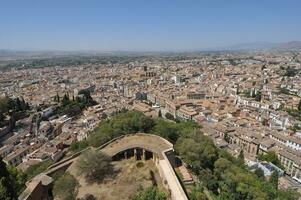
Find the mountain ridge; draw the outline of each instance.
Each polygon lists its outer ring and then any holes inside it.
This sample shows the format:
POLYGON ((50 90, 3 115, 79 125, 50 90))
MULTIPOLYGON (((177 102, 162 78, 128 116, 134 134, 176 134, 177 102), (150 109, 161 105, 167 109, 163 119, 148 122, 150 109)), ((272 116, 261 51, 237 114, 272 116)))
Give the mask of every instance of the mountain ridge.
MULTIPOLYGON (((238 51, 273 50, 286 50, 301 51, 301 41, 292 41, 280 43, 267 42, 263 41, 257 41, 259 42, 254 42, 237 44, 226 46, 203 48, 178 51, 181 52, 186 52, 207 51, 238 51)), ((123 52, 124 53, 133 51, 99 51, 93 50, 89 51, 85 50, 86 51, 76 50, 71 51, 63 50, 24 50, 0 49, 0 57, 11 57, 26 56, 24 57, 36 56, 38 57, 48 55, 52 56, 73 55, 86 54, 84 55, 95 54, 111 54, 123 52)), ((169 52, 167 51, 163 51, 157 50, 159 51, 150 51, 153 52, 169 52)), ((178 52, 176 51, 169 51, 172 52, 178 52)), ((139 52, 143 53, 144 51, 139 52)))
POLYGON ((204 50, 214 50, 218 51, 225 50, 236 51, 243 50, 241 51, 250 50, 299 50, 297 51, 301 50, 301 41, 292 41, 280 43, 267 42, 263 41, 258 41, 260 42, 254 42, 237 44, 228 46, 220 47, 208 48, 204 50))

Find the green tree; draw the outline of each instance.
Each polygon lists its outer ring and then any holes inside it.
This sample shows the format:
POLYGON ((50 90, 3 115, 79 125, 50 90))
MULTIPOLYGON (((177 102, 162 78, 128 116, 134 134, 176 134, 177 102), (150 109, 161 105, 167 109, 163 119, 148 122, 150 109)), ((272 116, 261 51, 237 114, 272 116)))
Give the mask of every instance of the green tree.
POLYGON ((96 147, 101 145, 106 142, 118 136, 131 133, 144 132, 146 133, 151 131, 151 130, 154 126, 154 120, 151 118, 144 115, 140 112, 133 111, 129 111, 124 113, 119 113, 107 120, 103 120, 99 125, 92 133, 88 139, 89 145, 96 147))
POLYGON ((244 154, 243 150, 241 150, 238 156, 238 157, 237 161, 240 166, 244 166, 244 154))
POLYGON ((162 113, 160 109, 158 112, 158 117, 162 118, 162 113))
POLYGON ((29 110, 30 108, 30 106, 28 102, 26 102, 26 109, 29 110))
POLYGON ((0 199, 3 200, 12 200, 17 199, 17 196, 21 193, 25 186, 26 178, 26 176, 21 172, 20 172, 15 168, 7 166, 3 161, 1 157, 0 159, 0 199))
POLYGON ((301 98, 298 105, 298 109, 301 113, 301 98))
POLYGON ((104 111, 101 116, 101 119, 107 119, 108 116, 107 115, 104 111))
POLYGON ((25 101, 23 97, 22 96, 20 101, 21 105, 21 109, 22 111, 26 110, 26 105, 25 101))
POLYGON ((173 120, 175 120, 174 116, 170 113, 166 112, 168 113, 165 113, 165 115, 166 119, 173 120))
POLYGON ((1 98, 0 101, 0 111, 4 113, 5 113, 9 110, 10 106, 9 103, 9 99, 7 98, 1 98))
POLYGON ((285 72, 284 76, 293 77, 297 74, 297 69, 296 69, 292 67, 288 67, 285 72))
POLYGON ((80 141, 76 141, 71 143, 70 148, 71 151, 76 152, 80 151, 88 147, 88 142, 87 140, 84 140, 80 141))
POLYGON ((257 168, 254 173, 260 178, 264 178, 264 173, 262 169, 258 168, 257 168))
POLYGON ((230 143, 230 138, 227 132, 226 134, 225 132, 224 136, 224 140, 229 143, 230 143))
POLYGON ((12 200, 16 198, 17 196, 17 194, 15 190, 14 192, 14 188, 10 180, 10 175, 5 163, 3 161, 1 157, 0 160, 0 199, 7 200, 12 200))
POLYGON ((262 97, 261 92, 262 91, 257 91, 255 98, 256 101, 260 102, 262 97))
POLYGON ((199 174, 199 178, 202 182, 206 188, 213 192, 213 193, 218 194, 218 182, 217 178, 212 172, 210 169, 203 169, 201 170, 200 170, 199 174))
POLYGON ((269 179, 269 182, 273 185, 275 189, 278 189, 278 183, 279 175, 277 171, 275 170, 271 175, 269 179))
POLYGON ((166 120, 160 118, 156 120, 155 125, 152 131, 153 133, 158 135, 167 139, 173 143, 176 142, 176 141, 178 137, 178 130, 176 125, 174 124, 176 123, 166 121, 166 120))
POLYGON ((273 151, 269 151, 265 154, 262 154, 258 155, 258 159, 262 161, 265 161, 270 162, 282 169, 284 169, 284 168, 281 164, 280 160, 278 158, 277 154, 273 151))
POLYGON ((16 109, 17 111, 21 111, 22 109, 21 101, 20 101, 19 97, 17 97, 16 102, 16 109))
POLYGON ((99 182, 101 181, 112 172, 113 168, 112 164, 111 163, 111 157, 101 152, 98 152, 94 150, 89 150, 85 152, 79 157, 79 158, 76 163, 77 171, 78 171, 78 175, 83 175, 89 183, 90 182, 99 182))
POLYGON ((73 176, 68 173, 66 173, 57 180, 54 182, 53 193, 56 198, 63 200, 72 200, 76 199, 78 183, 74 176, 73 176))
POLYGON ((70 103, 69 94, 64 94, 62 101, 63 106, 65 106, 69 104, 70 103))
POLYGON ((5 118, 5 116, 1 110, 0 111, 0 127, 5 118))
POLYGON ((204 189, 201 185, 200 187, 199 184, 197 184, 188 195, 189 195, 189 199, 192 200, 208 200, 208 199, 205 193, 204 194, 204 189))
POLYGON ((9 165, 8 170, 10 174, 12 185, 13 183, 14 191, 18 192, 17 193, 18 196, 21 192, 22 192, 25 187, 25 184, 27 179, 27 175, 21 171, 17 170, 17 168, 10 166, 9 165))
POLYGON ((199 173, 200 168, 206 168, 213 169, 214 162, 215 162, 218 157, 218 151, 212 140, 208 137, 203 135, 203 134, 196 130, 194 131, 193 131, 189 134, 178 139, 175 146, 176 151, 177 151, 182 159, 192 168, 195 173, 199 173))
POLYGON ((58 93, 56 95, 56 101, 59 102, 60 102, 60 97, 58 93))
POLYGON ((231 166, 232 168, 233 163, 228 160, 224 158, 219 158, 219 159, 215 161, 214 166, 214 175, 217 177, 221 177, 223 173, 224 174, 226 170, 230 169, 231 166))
POLYGON ((132 200, 165 200, 167 199, 165 194, 164 193, 159 191, 156 187, 151 187, 147 188, 148 189, 137 191, 139 192, 130 199, 132 200))

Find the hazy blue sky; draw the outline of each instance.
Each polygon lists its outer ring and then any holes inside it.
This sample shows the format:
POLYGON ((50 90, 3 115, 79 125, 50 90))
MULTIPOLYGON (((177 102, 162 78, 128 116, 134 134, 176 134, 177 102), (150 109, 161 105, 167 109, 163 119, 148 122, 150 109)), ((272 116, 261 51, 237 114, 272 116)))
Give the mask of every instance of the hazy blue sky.
POLYGON ((182 50, 231 45, 233 44, 259 41, 280 42, 295 40, 301 40, 301 0, 181 0, 109 0, 105 1, 97 0, 0 0, 0 49, 73 50, 182 50))

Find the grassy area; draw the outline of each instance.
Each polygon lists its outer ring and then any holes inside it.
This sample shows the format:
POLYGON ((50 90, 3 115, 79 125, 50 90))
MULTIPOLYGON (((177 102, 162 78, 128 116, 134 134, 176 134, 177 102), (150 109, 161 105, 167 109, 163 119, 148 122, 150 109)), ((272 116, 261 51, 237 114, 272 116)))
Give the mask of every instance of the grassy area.
POLYGON ((81 197, 87 193, 92 194, 98 199, 107 200, 111 200, 130 199, 139 190, 147 188, 151 186, 157 186, 159 190, 165 192, 167 195, 168 193, 163 187, 161 179, 159 175, 156 167, 152 160, 149 160, 145 162, 137 161, 133 158, 131 159, 114 162, 113 163, 116 173, 102 182, 98 183, 88 184, 83 177, 77 175, 76 165, 74 164, 71 165, 68 170, 69 173, 76 177, 80 185, 78 189, 78 196, 76 197, 81 197))

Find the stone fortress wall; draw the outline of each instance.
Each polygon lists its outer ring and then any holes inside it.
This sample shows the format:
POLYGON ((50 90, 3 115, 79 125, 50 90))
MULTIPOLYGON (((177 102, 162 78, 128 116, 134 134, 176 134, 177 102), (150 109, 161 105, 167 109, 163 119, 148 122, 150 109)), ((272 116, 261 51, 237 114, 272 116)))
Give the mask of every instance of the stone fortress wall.
MULTIPOLYGON (((170 142, 163 138, 159 136, 150 134, 140 133, 135 134, 131 134, 118 137, 100 146, 97 150, 107 154, 112 157, 113 160, 127 159, 134 156, 138 160, 142 160, 153 159, 158 169, 160 175, 162 179, 164 187, 169 191, 172 200, 188 200, 187 196, 178 179, 174 170, 175 164, 175 156, 173 146, 170 142)), ((42 174, 38 175, 38 177, 49 177, 56 172, 62 170, 66 170, 78 157, 82 153, 90 148, 90 147, 86 149, 73 155, 72 156, 50 166, 47 171, 42 174)), ((30 194, 32 191, 36 191, 35 188, 26 187, 28 188, 25 190, 26 194, 30 194)), ((18 198, 21 200, 28 200, 32 199, 32 195, 25 195, 26 197, 18 198)), ((35 182, 37 181, 34 177, 35 182)))

